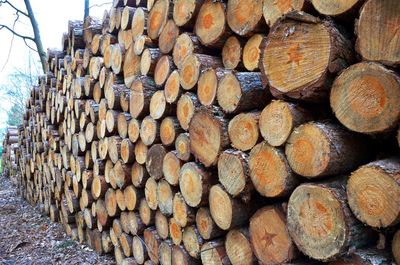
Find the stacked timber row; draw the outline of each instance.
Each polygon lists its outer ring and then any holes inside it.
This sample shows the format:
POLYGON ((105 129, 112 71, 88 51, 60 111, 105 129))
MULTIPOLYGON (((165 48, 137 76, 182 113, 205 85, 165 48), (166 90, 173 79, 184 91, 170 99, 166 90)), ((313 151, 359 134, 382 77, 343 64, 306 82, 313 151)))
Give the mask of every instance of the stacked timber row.
POLYGON ((323 262, 334 264, 391 264, 400 261, 400 161, 399 157, 400 83, 400 3, 396 0, 263 0, 154 0, 115 0, 110 11, 106 11, 102 20, 88 18, 83 22, 71 21, 64 37, 62 51, 48 50, 48 71, 31 93, 23 126, 19 128, 18 148, 15 155, 18 172, 12 170, 12 157, 7 149, 5 165, 22 190, 25 198, 33 204, 40 204, 53 221, 61 222, 70 236, 87 244, 100 253, 113 253, 118 264, 287 264, 308 264, 323 262))
POLYGON ((20 174, 17 163, 18 163, 16 156, 16 149, 18 148, 19 132, 17 126, 8 126, 6 129, 3 142, 3 148, 1 164, 2 170, 2 174, 10 178, 15 186, 17 184, 17 175, 20 174))

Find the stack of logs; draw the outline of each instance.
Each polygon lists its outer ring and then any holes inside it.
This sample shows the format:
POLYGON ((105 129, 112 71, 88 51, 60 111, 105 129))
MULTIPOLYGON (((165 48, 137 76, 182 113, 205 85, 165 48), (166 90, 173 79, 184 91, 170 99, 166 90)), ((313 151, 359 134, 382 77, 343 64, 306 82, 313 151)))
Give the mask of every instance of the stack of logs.
MULTIPOLYGON (((106 11, 102 20, 89 17, 83 21, 70 21, 67 33, 63 34, 63 51, 48 50, 48 71, 32 90, 23 124, 20 128, 15 162, 20 172, 10 171, 16 177, 26 199, 33 204, 40 204, 53 221, 61 222, 71 237, 87 244, 100 253, 113 253, 118 264, 273 264, 310 264, 321 262, 333 264, 400 264, 400 161, 399 157, 400 83, 400 2, 396 0, 158 0, 115 0, 110 11, 106 11)), ((12 133, 5 143, 6 168, 13 168, 14 161, 8 147, 16 137, 12 133)))
POLYGON ((16 176, 21 173, 18 170, 17 160, 15 155, 18 148, 19 132, 17 126, 7 126, 4 137, 3 148, 2 158, 1 162, 3 171, 2 174, 10 178, 13 184, 16 185, 18 184, 17 178, 16 176))

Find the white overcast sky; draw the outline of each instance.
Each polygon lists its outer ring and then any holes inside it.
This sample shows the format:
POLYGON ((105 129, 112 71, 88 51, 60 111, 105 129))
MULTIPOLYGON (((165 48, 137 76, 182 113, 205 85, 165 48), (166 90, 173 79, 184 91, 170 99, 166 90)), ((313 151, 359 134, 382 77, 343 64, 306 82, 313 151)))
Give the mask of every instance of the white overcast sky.
MULTIPOLYGON (((61 42, 62 34, 67 31, 68 20, 83 20, 84 0, 31 0, 31 4, 37 20, 44 48, 61 48, 61 42)), ((3 28, 0 32, 0 84, 6 82, 8 76, 15 68, 22 69, 26 69, 29 56, 29 50, 21 39, 15 36, 12 42, 12 34, 3 28), (9 58, 7 63, 7 56, 9 58)), ((97 17, 102 18, 104 10, 109 9, 111 5, 112 0, 90 0, 90 14, 97 17)), ((4 24, 11 27, 16 17, 15 11, 6 4, 0 5, 0 24, 4 24)), ((15 31, 21 34, 32 36, 30 20, 20 14, 20 18, 15 27, 15 31)), ((4 109, 8 107, 6 102, 0 102, 0 128, 4 128, 7 117, 4 109)), ((15 6, 26 12, 23 0, 8 0, 15 6)), ((35 48, 34 43, 28 41, 29 45, 35 48)), ((34 60, 39 61, 35 54, 34 60)), ((36 65, 40 66, 40 62, 36 65)))

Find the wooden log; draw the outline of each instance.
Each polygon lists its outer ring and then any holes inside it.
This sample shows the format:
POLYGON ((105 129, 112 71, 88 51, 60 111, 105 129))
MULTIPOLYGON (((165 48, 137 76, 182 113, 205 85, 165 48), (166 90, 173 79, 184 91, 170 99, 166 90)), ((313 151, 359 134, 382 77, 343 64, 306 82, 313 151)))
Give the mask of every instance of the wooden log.
POLYGON ((263 15, 267 25, 270 27, 272 27, 276 21, 277 21, 288 13, 292 11, 304 11, 309 9, 308 6, 308 2, 304 0, 297 0, 281 1, 267 0, 263 2, 263 15))
POLYGON ((127 112, 129 112, 129 100, 131 96, 131 90, 129 89, 123 89, 119 98, 119 104, 121 107, 122 111, 127 112))
POLYGON ((143 264, 148 257, 147 249, 143 238, 139 236, 134 236, 132 242, 132 248, 133 256, 138 264, 143 264))
POLYGON ((262 50, 262 60, 260 63, 260 68, 264 81, 267 80, 272 94, 278 98, 288 98, 307 101, 317 102, 326 98, 331 87, 332 77, 353 62, 353 57, 351 42, 343 35, 338 30, 331 21, 322 21, 303 12, 300 16, 296 15, 297 19, 287 18, 280 21, 274 25, 269 34, 268 41, 264 43, 262 50), (286 28, 292 28, 294 32, 286 37, 286 28), (310 34, 303 34, 304 31, 310 32, 310 34), (313 60, 310 58, 318 58, 318 60, 313 60), (313 52, 318 51, 318 56, 313 52), (318 38, 318 44, 314 41, 318 38), (308 54, 311 50, 313 54, 308 54), (303 43, 300 47, 299 43, 303 43))
POLYGON ((140 139, 135 145, 135 154, 136 162, 142 165, 146 163, 146 160, 147 156, 148 148, 140 139))
POLYGON ((160 210, 157 210, 155 216, 155 225, 157 233, 161 239, 167 239, 169 229, 168 220, 166 216, 162 214, 160 210))
POLYGON ((400 78, 396 73, 377 63, 367 62, 363 62, 351 66, 341 73, 335 80, 332 86, 330 101, 332 109, 339 121, 349 129, 357 132, 371 134, 387 131, 396 127, 400 119, 400 110, 396 107, 400 99, 400 78))
POLYGON ((175 151, 171 151, 167 153, 164 157, 162 165, 163 165, 162 172, 163 170, 163 175, 166 181, 170 184, 174 186, 177 186, 179 181, 179 173, 183 162, 177 157, 177 152, 175 151))
POLYGON ((109 188, 106 193, 104 199, 107 212, 107 214, 111 217, 115 217, 113 216, 119 215, 120 212, 117 204, 116 199, 115 190, 111 188, 109 188))
POLYGON ((166 81, 164 87, 164 93, 166 102, 172 104, 177 102, 180 97, 181 92, 180 88, 180 84, 179 73, 177 70, 174 70, 169 76, 166 81))
POLYGON ((255 263, 255 257, 252 250, 252 246, 250 240, 249 232, 247 228, 243 228, 239 229, 234 229, 229 232, 226 237, 225 243, 225 247, 227 255, 232 265, 251 265, 255 263))
MULTIPOLYGON (((152 210, 156 210, 158 206, 157 195, 157 186, 158 186, 156 181, 153 177, 149 177, 145 185, 145 198, 149 208, 152 210)), ((145 221, 144 219, 142 216, 142 220, 145 221)))
POLYGON ((159 48, 162 53, 166 54, 171 52, 179 35, 179 29, 178 27, 172 19, 169 19, 166 23, 160 34, 159 38, 158 43, 159 48))
POLYGON ((197 15, 203 2, 202 0, 201 1, 187 0, 178 0, 174 2, 173 13, 173 18, 177 26, 180 27, 188 29, 192 29, 194 25, 197 15))
POLYGON ((120 73, 122 69, 125 62, 124 61, 126 50, 124 45, 120 44, 114 44, 113 49, 112 47, 111 62, 111 68, 113 72, 113 73, 118 74, 120 73))
POLYGON ((134 145, 130 140, 126 138, 127 139, 123 139, 121 143, 121 157, 122 161, 126 164, 129 163, 133 163, 135 160, 134 149, 134 145))
POLYGON ((390 66, 398 65, 400 63, 399 48, 399 37, 398 24, 400 7, 398 6, 396 1, 385 1, 381 3, 374 1, 366 1, 360 11, 360 16, 355 28, 357 35, 356 48, 357 52, 361 55, 364 60, 373 61, 379 61, 390 66), (379 12, 379 18, 378 18, 372 22, 369 18, 372 17, 376 17, 379 12))
POLYGON ((158 61, 161 58, 162 54, 159 49, 153 48, 147 48, 143 50, 141 57, 140 66, 140 70, 141 74, 145 76, 148 75, 154 75, 155 68, 158 61))
POLYGON ((200 75, 197 85, 197 95, 199 100, 201 104, 207 107, 211 106, 216 103, 216 99, 218 84, 219 80, 223 77, 224 73, 225 72, 221 69, 217 69, 209 68, 203 71, 200 75))
POLYGON ((231 142, 231 146, 240 150, 245 151, 252 149, 254 145, 258 142, 260 138, 259 134, 258 121, 260 116, 260 112, 251 112, 247 113, 242 113, 237 115, 229 122, 228 129, 228 134, 231 142))
POLYGON ((176 192, 173 199, 173 203, 172 207, 174 219, 177 224, 181 227, 185 227, 190 224, 194 223, 195 217, 195 213, 193 208, 189 207, 186 203, 184 198, 180 192, 176 192))
POLYGON ((154 40, 158 38, 167 21, 170 10, 170 4, 168 0, 157 0, 151 9, 149 13, 148 19, 147 22, 147 32, 149 37, 154 40))
POLYGON ((227 4, 227 8, 226 12, 227 22, 232 31, 241 36, 245 36, 265 29, 265 22, 263 19, 263 1, 259 0, 253 1, 249 0, 245 1, 230 0, 227 4))
POLYGON ((160 142, 159 129, 159 122, 155 120, 151 117, 150 116, 146 116, 142 121, 140 129, 140 138, 145 145, 148 146, 160 142))
POLYGON ((224 68, 229 70, 233 70, 237 68, 242 68, 241 62, 243 41, 235 36, 230 36, 226 41, 222 49, 222 60, 224 68))
POLYGON ((249 173, 248 160, 248 155, 240 151, 232 149, 227 149, 219 156, 218 161, 218 176, 219 182, 223 185, 225 189, 231 196, 236 197, 240 196, 241 198, 246 200, 250 199, 253 186, 250 181, 249 173))
POLYGON ((371 151, 366 143, 364 138, 352 134, 336 124, 329 122, 309 122, 294 129, 286 144, 285 153, 290 166, 295 173, 309 178, 340 174, 353 169, 367 160, 371 151))
POLYGON ((217 240, 213 241, 210 241, 204 244, 203 245, 201 249, 201 260, 203 264, 218 264, 227 265, 231 264, 231 263, 227 255, 224 245, 223 240, 217 240))
POLYGON ((118 113, 117 119, 117 123, 118 135, 122 138, 127 138, 128 134, 129 125, 130 121, 132 118, 130 114, 126 112, 120 112, 122 113, 118 113))
POLYGON ((124 82, 126 86, 126 87, 130 88, 133 82, 140 74, 140 65, 141 57, 135 54, 134 51, 133 45, 130 46, 125 53, 123 69, 124 82))
POLYGON ((113 136, 108 138, 107 149, 108 156, 113 163, 117 163, 117 162, 120 158, 121 150, 121 146, 122 138, 118 136, 113 136))
POLYGON ((160 244, 159 249, 159 254, 158 252, 160 263, 160 264, 171 265, 172 265, 172 247, 173 245, 171 240, 165 240, 160 244))
POLYGON ((376 228, 384 228, 397 224, 400 220, 400 210, 399 206, 400 194, 400 187, 397 181, 400 175, 400 160, 397 158, 389 158, 382 160, 375 161, 361 167, 352 173, 347 184, 347 197, 350 208, 356 217, 364 223, 376 228))
POLYGON ((128 131, 128 135, 129 139, 132 143, 136 143, 138 141, 140 133, 140 126, 139 121, 135 118, 131 118, 130 122, 129 120, 128 131))
POLYGON ((229 141, 227 134, 227 121, 223 117, 221 113, 217 110, 213 113, 204 109, 202 109, 194 114, 189 127, 190 147, 191 153, 202 163, 207 167, 211 166, 216 164, 219 155, 223 148, 228 147, 229 141))
POLYGON ((158 60, 155 67, 154 72, 154 80, 157 86, 163 86, 166 81, 168 77, 175 68, 172 59, 172 57, 168 55, 162 55, 158 60))
POLYGON ((249 171, 250 177, 255 188, 260 194, 266 197, 277 197, 288 196, 299 183, 298 178, 289 165, 284 153, 281 149, 276 148, 269 145, 265 142, 262 142, 254 147, 251 151, 248 161, 249 171))
POLYGON ((94 177, 92 182, 91 189, 91 193, 94 199, 98 199, 104 196, 108 188, 108 185, 106 181, 105 180, 104 176, 100 175, 94 177))
POLYGON ((161 240, 154 227, 151 227, 144 230, 144 239, 147 250, 148 255, 152 261, 156 264, 160 263, 159 262, 158 253, 159 246, 161 242, 161 240))
POLYGON ((264 105, 271 97, 267 90, 263 87, 259 73, 247 72, 242 72, 240 73, 226 73, 222 78, 218 85, 217 94, 217 99, 219 104, 226 113, 237 113, 241 111, 254 109, 264 105))
POLYGON ((265 107, 261 113, 259 121, 259 126, 261 134, 266 141, 272 146, 280 146, 286 143, 287 140, 294 128, 306 122, 316 119, 316 114, 309 109, 302 106, 298 104, 284 101, 280 100, 274 100, 265 107))
MULTIPOLYGON (((173 50, 172 57, 173 55, 173 60, 178 69, 181 69, 183 60, 189 55, 196 53, 197 54, 201 53, 206 54, 210 52, 205 48, 201 44, 197 36, 188 32, 182 32, 184 33, 180 34, 176 40, 173 50)), ((198 3, 201 1, 195 1, 198 3)), ((181 2, 183 1, 178 1, 181 2)))
POLYGON ((149 114, 150 103, 152 95, 157 91, 155 83, 153 79, 149 78, 141 78, 136 80, 132 83, 130 99, 130 103, 129 107, 131 116, 134 118, 143 118, 149 114))
POLYGON ((143 198, 140 202, 139 208, 139 212, 140 218, 145 225, 148 226, 153 225, 154 223, 155 215, 155 211, 152 211, 149 206, 146 199, 143 198))
POLYGON ((136 162, 132 165, 131 172, 131 180, 133 185, 138 188, 143 188, 149 176, 149 175, 145 167, 137 162, 136 162))
POLYGON ((172 260, 173 264, 180 265, 195 265, 200 264, 200 261, 191 257, 183 247, 184 246, 174 246, 172 249, 172 260))
POLYGON ((147 47, 151 48, 155 48, 157 47, 150 38, 146 35, 142 35, 138 37, 134 44, 134 51, 136 55, 141 55, 145 49, 147 47))
POLYGON ((147 16, 147 10, 141 7, 136 8, 136 9, 132 18, 131 27, 132 33, 132 37, 133 41, 136 41, 137 40, 139 36, 143 35, 145 32, 145 28, 147 16))
POLYGON ((199 233, 203 239, 208 240, 216 238, 224 234, 224 230, 221 229, 217 226, 212 217, 209 208, 204 207, 200 207, 202 208, 199 208, 196 214, 196 226, 199 232, 199 233))
POLYGON ((162 121, 160 125, 160 137, 161 141, 164 146, 170 146, 174 144, 175 142, 176 137, 183 131, 179 125, 179 123, 177 119, 173 117, 167 117, 162 120, 162 121))
POLYGON ((132 211, 138 209, 139 207, 140 200, 144 197, 143 191, 135 188, 133 185, 128 185, 124 190, 124 196, 126 207, 129 211, 132 211))
POLYGON ((182 229, 180 225, 176 222, 174 218, 170 218, 169 221, 169 235, 173 243, 174 244, 178 246, 182 243, 183 230, 182 229))
POLYGON ((161 179, 163 176, 163 163, 162 163, 166 154, 167 153, 165 148, 160 144, 156 144, 151 146, 147 154, 146 163, 146 168, 150 176, 157 180, 161 179))
POLYGON ((311 258, 323 261, 331 260, 347 252, 350 247, 359 247, 368 243, 372 239, 369 230, 355 219, 346 203, 346 196, 342 177, 323 184, 303 184, 296 188, 291 195, 288 203, 287 216, 287 228, 293 240, 301 251, 311 258))
POLYGON ((121 19, 121 30, 126 30, 130 29, 130 28, 132 24, 133 17, 136 10, 136 9, 129 6, 125 6, 122 12, 121 19))
POLYGON ((200 108, 200 104, 195 94, 191 93, 192 92, 187 92, 180 97, 177 103, 176 111, 176 115, 179 122, 181 128, 185 130, 189 130, 189 125, 196 111, 200 108))
POLYGON ((157 90, 152 96, 150 102, 149 108, 150 116, 154 119, 158 120, 159 119, 165 118, 166 116, 171 115, 173 114, 175 109, 173 105, 167 103, 165 98, 164 91, 162 90, 157 90))
POLYGON ((183 60, 181 66, 179 70, 180 79, 180 83, 183 89, 190 90, 194 88, 198 81, 201 72, 208 68, 217 68, 222 67, 222 63, 220 58, 213 56, 202 54, 188 54, 183 60))
POLYGON ((203 244, 203 240, 199 234, 197 228, 194 226, 188 226, 184 228, 182 240, 185 248, 189 255, 194 258, 199 258, 200 256, 201 248, 203 244))
POLYGON ((102 199, 98 199, 96 202, 96 208, 95 206, 96 211, 97 227, 100 228, 100 227, 105 228, 109 227, 111 225, 112 221, 110 217, 107 213, 106 207, 104 202, 102 199))
POLYGON ((124 191, 120 189, 117 189, 115 192, 115 196, 118 208, 121 210, 121 215, 122 213, 122 212, 126 210, 127 206, 125 202, 124 191))
POLYGON ((212 217, 215 222, 221 229, 226 230, 245 224, 248 219, 252 213, 253 209, 252 205, 246 205, 240 201, 236 199, 230 197, 220 184, 218 184, 211 187, 209 193, 209 198, 210 212, 212 217))
POLYGON ((158 206, 162 214, 166 216, 171 216, 173 212, 173 201, 175 190, 166 180, 163 179, 158 182, 157 191, 157 196, 158 206))
POLYGON ((250 221, 249 230, 251 242, 253 247, 254 253, 260 263, 265 264, 276 264, 289 262, 296 257, 296 249, 291 239, 286 227, 286 218, 281 206, 275 205, 271 206, 266 206, 260 209, 251 217, 250 221))
POLYGON ((208 197, 209 191, 211 187, 215 182, 210 173, 205 170, 206 169, 194 162, 188 162, 181 167, 179 178, 179 184, 181 193, 185 200, 188 205, 192 207, 196 207, 206 205, 208 201, 208 197))
MULTIPOLYGON (((242 58, 244 67, 249 71, 257 71, 259 68, 259 64, 261 56, 261 51, 260 47, 261 43, 265 40, 265 36, 260 34, 256 34, 249 38, 248 40, 244 46, 243 50, 243 54, 242 58)), ((265 2, 269 2, 264 0, 264 4, 265 6, 265 2)))
POLYGON ((124 188, 130 184, 131 182, 130 172, 131 170, 130 165, 126 164, 122 164, 124 163, 120 160, 117 160, 114 166, 115 180, 116 185, 120 188, 124 188))
POLYGON ((221 48, 226 39, 231 33, 226 27, 225 4, 222 2, 217 1, 215 2, 211 0, 205 0, 202 5, 197 16, 194 30, 203 45, 217 48, 221 48))

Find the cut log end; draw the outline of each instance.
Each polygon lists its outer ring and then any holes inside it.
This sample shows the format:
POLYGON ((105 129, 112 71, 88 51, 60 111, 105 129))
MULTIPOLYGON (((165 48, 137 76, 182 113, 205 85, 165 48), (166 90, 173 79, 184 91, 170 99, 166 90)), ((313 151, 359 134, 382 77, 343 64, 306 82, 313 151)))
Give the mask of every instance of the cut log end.
POLYGON ((282 150, 273 147, 264 142, 262 142, 254 147, 250 153, 249 162, 250 177, 255 188, 261 195, 268 197, 276 197, 288 195, 298 183, 295 175, 292 171, 288 163, 282 150))
POLYGON ((386 159, 373 162, 363 166, 353 172, 347 183, 347 196, 350 207, 357 218, 370 226, 378 228, 386 227, 394 225, 400 221, 400 185, 396 182, 400 177, 400 161, 397 159, 386 159))
POLYGON ((394 128, 398 123, 400 119, 400 109, 396 107, 400 101, 400 77, 380 64, 374 63, 362 62, 348 68, 337 77, 332 87, 330 98, 331 107, 336 116, 342 124, 351 130, 358 132, 367 134, 383 132, 394 128))
POLYGON ((226 145, 226 137, 223 126, 227 126, 213 115, 204 110, 200 110, 194 114, 189 127, 190 147, 191 152, 193 153, 198 160, 208 167, 215 164, 222 147, 226 145))
POLYGON ((262 264, 276 264, 289 262, 296 257, 296 250, 294 245, 287 230, 286 225, 285 215, 279 206, 267 206, 257 211, 250 219, 249 231, 251 240, 255 255, 262 264))
POLYGON ((226 21, 224 4, 220 2, 214 2, 210 0, 206 0, 201 7, 196 21, 195 28, 195 33, 199 38, 202 44, 206 45, 212 45, 216 43, 221 37, 224 34, 226 21))
POLYGON ((201 74, 198 81, 197 88, 197 92, 198 98, 201 104, 205 106, 210 106, 215 103, 216 98, 218 83, 218 78, 216 73, 214 69, 210 68, 205 70, 201 73, 201 74))
POLYGON ((238 149, 243 151, 247 151, 251 149, 257 142, 259 138, 259 130, 258 126, 259 112, 254 112, 252 113, 242 113, 234 117, 229 123, 228 128, 228 132, 231 143, 232 146, 238 149))
POLYGON ((397 29, 400 22, 400 7, 396 0, 395 0, 381 2, 373 1, 366 1, 360 11, 360 16, 356 27, 357 37, 356 48, 358 52, 365 60, 374 61, 379 61, 390 66, 400 64, 400 58, 399 50, 400 42, 400 31, 397 29), (377 17, 377 20, 371 21, 371 17, 377 17))
POLYGON ((350 215, 349 210, 343 201, 344 194, 340 194, 328 186, 311 184, 304 184, 295 189, 289 200, 287 217, 288 229, 292 238, 300 250, 307 255, 315 259, 324 261, 333 259, 344 252, 352 244, 357 244, 357 240, 351 237, 360 232, 356 224, 352 224, 352 220, 350 215))
POLYGON ((227 5, 227 20, 228 24, 233 31, 239 35, 244 36, 250 33, 254 30, 257 30, 257 26, 262 22, 263 10, 263 0, 230 0, 227 5))

